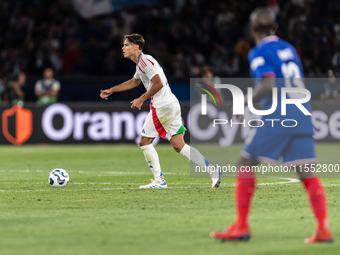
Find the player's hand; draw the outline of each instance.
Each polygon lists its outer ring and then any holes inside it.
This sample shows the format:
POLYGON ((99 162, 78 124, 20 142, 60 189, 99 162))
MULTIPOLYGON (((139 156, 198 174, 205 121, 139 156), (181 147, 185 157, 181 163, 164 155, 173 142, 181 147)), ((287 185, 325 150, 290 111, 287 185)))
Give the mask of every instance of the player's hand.
POLYGON ((136 109, 140 110, 142 105, 143 105, 143 101, 144 102, 142 99, 138 98, 136 99, 135 99, 129 103, 132 103, 131 107, 132 109, 136 109))
POLYGON ((107 90, 101 90, 100 97, 103 99, 108 100, 108 98, 112 93, 110 89, 105 89, 107 90))

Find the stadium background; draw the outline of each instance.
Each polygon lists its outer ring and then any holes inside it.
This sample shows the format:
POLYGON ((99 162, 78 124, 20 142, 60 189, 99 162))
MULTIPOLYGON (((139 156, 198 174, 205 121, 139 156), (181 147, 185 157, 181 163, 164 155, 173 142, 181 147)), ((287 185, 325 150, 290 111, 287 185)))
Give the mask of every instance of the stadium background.
MULTIPOLYGON (((190 161, 177 154, 169 144, 156 146, 169 189, 138 189, 152 176, 139 147, 134 144, 139 135, 141 122, 148 110, 147 103, 141 111, 131 111, 129 101, 145 91, 142 86, 133 91, 116 94, 108 101, 100 100, 98 91, 132 77, 135 66, 130 60, 123 59, 121 53, 122 35, 132 32, 140 32, 147 38, 145 52, 155 56, 164 67, 173 91, 181 101, 183 115, 187 114, 190 77, 200 77, 200 68, 208 63, 219 77, 249 77, 246 51, 253 45, 248 32, 248 15, 256 6, 268 6, 278 11, 279 35, 296 46, 302 58, 307 77, 325 77, 323 81, 314 85, 312 104, 320 111, 314 113, 318 118, 318 136, 334 143, 317 143, 316 148, 320 165, 339 166, 339 142, 340 118, 338 100, 318 100, 329 68, 338 73, 339 14, 339 1, 296 0, 278 1, 249 0, 245 1, 120 0, 0 0, 0 78, 4 80, 14 72, 25 71, 28 77, 25 87, 26 101, 23 108, 3 101, 0 106, 0 175, 0 254, 13 255, 21 254, 30 255, 45 254, 54 255, 132 254, 261 255, 265 254, 324 255, 338 254, 340 249, 339 192, 340 179, 336 178, 322 178, 327 194, 330 220, 335 242, 329 245, 303 245, 303 238, 310 236, 316 229, 304 190, 298 179, 281 176, 277 178, 258 178, 251 218, 252 238, 249 243, 218 242, 208 236, 211 231, 224 229, 235 219, 234 192, 235 180, 224 173, 221 187, 212 190, 210 178, 195 178, 189 173, 190 161), (47 106, 37 106, 33 88, 44 67, 50 65, 54 68, 57 78, 61 83, 59 103, 47 106), (60 123, 55 123, 56 141, 52 141, 44 133, 42 119, 51 117, 55 109, 65 118, 66 128, 60 131, 60 123), (64 188, 50 188, 47 177, 53 168, 65 168, 70 175, 70 183, 64 188), (107 132, 96 132, 98 117, 117 127, 109 131, 109 140, 95 140, 107 136, 107 132), (39 144, 10 145, 30 142, 39 144), (74 126, 75 119, 82 120, 74 126), (123 135, 119 128, 127 130, 123 135), (68 144, 76 141, 83 144, 68 144)), ((223 164, 235 165, 242 146, 239 142, 224 148, 204 144, 196 148, 212 162, 223 159, 223 164)))
MULTIPOLYGON (((34 91, 35 82, 42 77, 42 70, 47 67, 52 67, 61 86, 57 100, 73 110, 93 113, 96 109, 110 113, 131 111, 136 118, 139 112, 128 110, 129 102, 144 92, 144 87, 140 86, 130 91, 113 94, 108 102, 99 98, 99 90, 113 86, 131 78, 135 71, 134 62, 123 58, 121 49, 123 35, 135 32, 141 33, 146 39, 145 53, 153 55, 162 65, 168 78, 172 90, 182 103, 184 120, 189 111, 190 89, 190 78, 201 77, 201 71, 204 66, 209 65, 217 77, 249 77, 247 53, 254 44, 249 34, 248 19, 250 12, 258 6, 268 6, 276 13, 279 26, 277 34, 295 46, 302 60, 306 78, 326 78, 307 85, 312 94, 312 104, 321 105, 326 115, 320 116, 324 129, 328 125, 323 141, 338 141, 340 137, 335 124, 335 136, 330 134, 331 125, 328 121, 338 108, 338 103, 319 101, 330 70, 336 74, 340 73, 340 1, 297 0, 281 1, 272 0, 256 1, 236 1, 144 0, 123 1, 115 0, 59 0, 47 1, 37 0, 15 1, 4 0, 0 2, 0 78, 5 80, 23 70, 28 77, 23 89, 25 93, 25 107, 30 108, 33 113, 33 134, 26 142, 55 142, 43 136, 41 122, 42 112, 47 106, 35 106, 36 98, 34 91)), ((99 139, 89 139, 85 131, 85 138, 81 142, 134 142, 138 135, 137 131, 129 135, 126 126, 134 124, 123 118, 117 125, 126 130, 119 134, 110 134, 114 137, 99 139)), ((10 102, 3 101, 0 107, 3 116, 2 121, 3 130, 8 129, 9 136, 14 137, 20 135, 14 125, 19 120, 4 111, 12 107, 10 102), (8 117, 6 129, 3 119, 8 117)), ((58 114, 53 120, 55 130, 62 128, 65 121, 58 114)), ((56 142, 77 142, 73 139, 60 139, 56 142)), ((0 137, 1 143, 9 143, 2 133, 0 137)), ((333 116, 333 123, 337 122, 339 113, 333 116)), ((235 141, 241 142, 240 136, 235 141)), ((145 102, 144 111, 148 108, 145 102)), ((88 122, 83 129, 88 127, 88 122)))
MULTIPOLYGON (((141 33, 146 39, 145 52, 154 56, 162 65, 173 87, 189 84, 188 77, 199 77, 200 69, 204 64, 210 64, 219 77, 249 77, 247 53, 253 43, 249 36, 248 25, 249 14, 255 7, 267 5, 277 12, 277 19, 279 24, 278 35, 291 43, 296 47, 303 62, 306 77, 326 76, 328 69, 335 68, 339 73, 340 29, 340 1, 297 0, 281 1, 272 0, 258 1, 216 1, 212 0, 192 1, 181 0, 173 1, 166 0, 152 1, 125 1, 137 5, 124 8, 124 1, 110 1, 120 3, 119 10, 104 14, 85 19, 72 5, 72 1, 62 0, 43 1, 35 0, 17 1, 3 0, 0 4, 0 47, 1 51, 0 62, 0 77, 4 77, 13 72, 25 71, 29 78, 27 86, 27 101, 35 101, 32 86, 41 75, 44 67, 52 65, 57 78, 61 80, 62 88, 60 95, 60 101, 99 100, 98 96, 92 92, 109 85, 122 81, 134 73, 135 65, 129 60, 123 58, 121 50, 123 35, 135 32, 141 33), (143 5, 142 2, 154 2, 150 5, 143 5)), ((118 98, 130 100, 130 96, 120 94, 118 98)), ((94 3, 103 1, 89 1, 94 3)))

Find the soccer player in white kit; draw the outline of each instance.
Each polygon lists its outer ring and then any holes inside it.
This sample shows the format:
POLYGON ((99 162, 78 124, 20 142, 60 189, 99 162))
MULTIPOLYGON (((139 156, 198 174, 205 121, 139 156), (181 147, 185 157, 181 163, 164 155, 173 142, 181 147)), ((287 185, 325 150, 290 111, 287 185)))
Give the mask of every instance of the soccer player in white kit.
MULTIPOLYGON (((133 78, 121 84, 105 90, 101 90, 100 98, 107 99, 112 93, 129 90, 136 87, 142 82, 147 91, 142 95, 132 101, 131 108, 140 110, 145 100, 151 99, 150 107, 150 111, 145 120, 140 138, 139 145, 143 152, 147 163, 154 176, 154 180, 149 184, 141 186, 139 188, 167 188, 167 184, 162 173, 157 152, 152 144, 153 140, 158 136, 164 139, 165 137, 169 140, 175 151, 181 154, 197 165, 204 167, 205 166, 213 167, 201 154, 198 150, 186 144, 183 138, 186 129, 182 124, 181 113, 181 109, 177 98, 171 91, 166 77, 160 64, 150 55, 143 54, 142 50, 145 44, 143 36, 136 33, 124 36, 122 49, 124 57, 132 60, 136 65, 136 71, 133 78)), ((220 167, 211 174, 212 182, 212 188, 218 187, 221 180, 221 174, 220 167)))

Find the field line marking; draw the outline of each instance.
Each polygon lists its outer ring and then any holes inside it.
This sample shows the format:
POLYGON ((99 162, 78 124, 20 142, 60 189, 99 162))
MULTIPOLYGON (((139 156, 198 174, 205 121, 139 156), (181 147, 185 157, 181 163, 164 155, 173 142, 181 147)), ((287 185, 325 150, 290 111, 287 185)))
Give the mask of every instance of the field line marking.
POLYGON ((281 182, 269 183, 260 183, 256 185, 267 185, 282 184, 296 183, 300 182, 300 180, 296 178, 284 178, 280 177, 282 178, 274 177, 268 177, 270 178, 274 178, 288 180, 288 182, 286 181, 281 182))
MULTIPOLYGON (((138 188, 122 188, 118 187, 120 188, 113 188, 93 189, 73 189, 68 191, 96 191, 117 190, 131 190, 140 189, 138 188)), ((285 182, 265 183, 260 183, 256 185, 266 185, 283 184, 296 183, 301 181, 299 179, 291 178, 275 178, 278 179, 282 179, 289 180, 285 182)), ((41 191, 44 192, 48 191, 52 191, 54 190, 52 187, 51 189, 31 190, 22 190, 18 191, 8 190, 0 190, 0 192, 37 192, 41 191)), ((184 186, 182 187, 167 187, 170 189, 182 189, 193 188, 189 186, 184 186)), ((202 185, 198 183, 197 185, 200 185, 197 187, 204 188, 209 188, 212 186, 208 185, 202 185)), ((131 184, 124 183, 120 183, 118 184, 133 185, 140 185, 140 183, 129 183, 131 184)), ((73 183, 76 184, 93 184, 93 182, 89 182, 91 183, 73 183)), ((181 185, 181 183, 172 183, 175 185, 181 185)), ((196 183, 189 183, 189 185, 196 185, 196 183)), ((226 185, 221 184, 224 186, 228 186, 228 184, 224 183, 226 185)), ((235 184, 233 184, 229 186, 235 186, 235 184)), ((269 177, 272 178, 274 177, 269 177)))
MULTIPOLYGON (((89 173, 87 174, 96 173, 96 174, 100 173, 117 174, 122 175, 126 174, 127 175, 148 175, 153 173, 151 172, 131 172, 113 171, 92 171, 74 170, 67 170, 67 172, 72 173, 76 172, 79 173, 89 173)), ((45 172, 48 173, 52 171, 48 170, 6 170, 0 169, 0 172, 13 172, 24 173, 37 172, 41 173, 45 172)), ((190 175, 187 173, 181 173, 167 172, 163 172, 163 174, 170 175, 190 175)))

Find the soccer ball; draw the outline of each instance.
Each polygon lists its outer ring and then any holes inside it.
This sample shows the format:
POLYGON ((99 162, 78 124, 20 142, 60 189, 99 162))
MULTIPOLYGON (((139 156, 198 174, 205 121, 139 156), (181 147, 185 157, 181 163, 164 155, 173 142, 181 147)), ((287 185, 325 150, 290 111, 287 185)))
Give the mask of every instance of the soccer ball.
POLYGON ((69 180, 69 176, 67 172, 63 169, 58 168, 53 170, 52 171, 49 176, 49 184, 53 187, 64 187, 68 184, 69 180))

